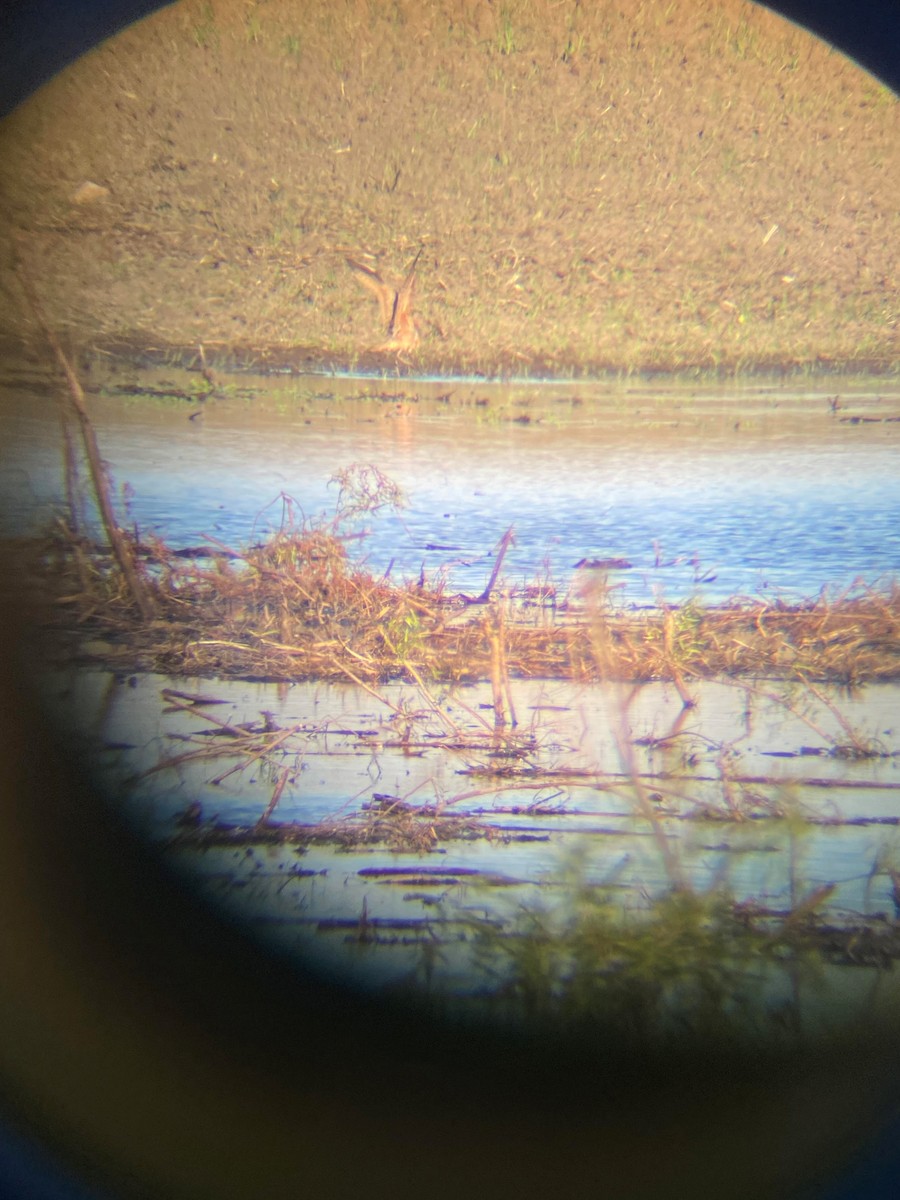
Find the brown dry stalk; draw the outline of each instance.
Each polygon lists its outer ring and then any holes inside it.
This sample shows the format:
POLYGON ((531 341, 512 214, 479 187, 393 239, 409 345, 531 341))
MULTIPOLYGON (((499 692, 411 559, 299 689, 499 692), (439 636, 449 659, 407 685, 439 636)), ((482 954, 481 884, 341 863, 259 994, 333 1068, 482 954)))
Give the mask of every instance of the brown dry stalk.
MULTIPOLYGON (((139 610, 144 621, 151 621, 156 614, 152 596, 135 566, 130 544, 116 522, 108 481, 95 432, 87 411, 83 389, 72 366, 47 320, 32 281, 22 259, 21 248, 23 239, 21 235, 14 242, 14 268, 34 317, 51 347, 66 378, 71 404, 79 424, 96 500, 108 541, 121 570, 129 592, 139 610)), ((69 446, 66 450, 67 479, 69 462, 69 446)), ((64 430, 67 425, 63 416, 64 430)))
POLYGON ((637 766, 634 751, 634 739, 630 728, 629 711, 640 690, 635 684, 615 707, 618 717, 613 727, 613 733, 623 772, 632 787, 635 813, 646 821, 663 862, 669 882, 674 889, 684 888, 684 876, 679 859, 660 821, 659 815, 651 799, 643 777, 637 766))
POLYGON ((496 729, 504 729, 507 723, 504 699, 505 695, 503 684, 503 679, 505 664, 500 638, 499 631, 491 631, 487 634, 490 648, 490 670, 493 708, 494 712, 494 725, 496 729))
POLYGON ((257 823, 258 826, 262 827, 266 825, 280 800, 289 776, 289 772, 285 770, 280 771, 270 800, 265 810, 261 815, 257 823))

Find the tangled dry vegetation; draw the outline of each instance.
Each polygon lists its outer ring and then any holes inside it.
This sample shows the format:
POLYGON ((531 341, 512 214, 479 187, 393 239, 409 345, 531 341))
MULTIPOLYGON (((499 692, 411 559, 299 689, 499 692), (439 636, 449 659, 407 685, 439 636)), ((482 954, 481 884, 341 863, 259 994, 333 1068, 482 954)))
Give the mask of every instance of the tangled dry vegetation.
POLYGON ((303 679, 344 680, 370 685, 397 678, 417 682, 491 680, 498 692, 509 677, 635 680, 672 680, 686 689, 692 679, 727 675, 861 683, 900 676, 900 587, 879 591, 862 586, 841 596, 791 607, 778 602, 748 601, 706 608, 693 604, 638 612, 611 608, 602 578, 581 589, 576 582, 564 597, 531 588, 518 592, 497 588, 484 597, 451 596, 423 581, 402 583, 375 577, 352 562, 336 527, 288 529, 243 552, 213 547, 200 558, 149 539, 133 549, 154 617, 145 621, 112 557, 61 527, 52 537, 20 547, 23 568, 45 599, 43 629, 78 633, 78 653, 126 669, 149 669, 174 674, 287 681, 303 679))

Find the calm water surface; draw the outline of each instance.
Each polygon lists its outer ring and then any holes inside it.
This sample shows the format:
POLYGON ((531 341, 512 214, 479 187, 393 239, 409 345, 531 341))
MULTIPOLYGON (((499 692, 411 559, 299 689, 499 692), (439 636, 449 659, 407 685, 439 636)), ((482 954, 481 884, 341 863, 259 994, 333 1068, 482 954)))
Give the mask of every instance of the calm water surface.
MULTIPOLYGON (((900 790, 900 730, 895 685, 872 685, 851 696, 831 687, 814 697, 774 686, 710 682, 696 687, 696 707, 685 712, 674 687, 656 683, 639 689, 517 679, 512 686, 526 753, 512 761, 536 774, 503 777, 480 716, 490 688, 471 684, 436 696, 436 708, 413 685, 385 685, 377 695, 353 686, 304 683, 291 686, 139 676, 123 681, 106 672, 75 670, 48 677, 43 685, 52 711, 91 749, 96 772, 143 836, 162 845, 209 899, 225 904, 272 946, 371 987, 420 987, 428 947, 438 953, 429 981, 444 994, 467 995, 485 983, 473 960, 473 921, 504 922, 571 901, 573 862, 588 882, 613 886, 624 910, 640 911, 680 879, 701 894, 723 889, 732 900, 787 912, 817 889, 828 889, 819 913, 833 922, 869 920, 888 930, 897 909, 891 873, 900 861, 897 819, 900 790), (359 844, 173 846, 182 813, 199 803, 204 823, 252 827, 267 809, 279 771, 289 776, 271 820, 309 825, 358 821, 384 795, 490 826, 491 836, 448 839, 427 850, 359 844), (260 723, 265 713, 281 732, 276 750, 261 756, 234 752, 234 739, 217 736, 222 724, 260 723), (652 821, 642 812, 621 756, 625 742, 653 800, 652 821), (832 753, 850 729, 879 752, 863 760, 832 753), (188 710, 165 698, 164 687, 217 698, 219 705, 188 710), (411 746, 399 746, 395 710, 417 715, 411 746), (440 743, 450 721, 469 742, 449 750, 440 743), (357 935, 362 912, 378 933, 363 947, 357 935), (740 811, 730 811, 724 778, 740 811)), ((876 986, 880 1004, 894 1004, 897 992, 871 967, 859 965, 813 981, 810 1014, 840 1024, 857 1012, 871 1015, 876 986)))
MULTIPOLYGON (((185 373, 134 374, 123 370, 97 382, 89 403, 115 483, 127 486, 130 519, 176 546, 199 544, 208 536, 237 548, 280 526, 287 511, 312 518, 334 511, 338 493, 331 477, 351 464, 374 463, 404 490, 408 507, 371 517, 349 531, 367 535, 349 546, 379 573, 390 567, 395 577, 447 574, 452 590, 481 590, 491 569, 491 552, 510 524, 517 538, 506 564, 509 581, 523 584, 548 571, 563 587, 581 558, 624 558, 633 566, 614 576, 623 602, 680 601, 697 593, 709 602, 740 594, 815 595, 823 586, 882 581, 900 570, 900 477, 896 457, 900 426, 900 386, 835 381, 724 390, 560 384, 517 386, 232 377, 221 394, 201 404, 164 398, 165 387, 185 389, 185 373), (152 393, 135 398, 121 393, 126 387, 152 393)), ((7 435, 0 478, 3 533, 35 526, 59 500, 59 425, 52 397, 38 390, 8 387, 0 396, 7 435)))

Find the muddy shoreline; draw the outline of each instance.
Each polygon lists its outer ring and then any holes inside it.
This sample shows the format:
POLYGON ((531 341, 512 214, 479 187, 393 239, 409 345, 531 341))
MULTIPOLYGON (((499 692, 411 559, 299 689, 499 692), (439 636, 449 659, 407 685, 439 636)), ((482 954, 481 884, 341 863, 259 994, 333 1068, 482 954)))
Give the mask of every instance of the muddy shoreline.
POLYGON ((164 365, 199 370, 204 358, 215 369, 236 373, 303 375, 310 374, 404 379, 412 384, 418 379, 449 382, 470 380, 546 382, 563 381, 611 381, 626 378, 658 383, 727 380, 805 380, 813 376, 839 380, 854 375, 894 381, 900 373, 900 360, 894 357, 865 358, 820 355, 811 361, 786 356, 749 362, 741 359, 712 366, 699 360, 696 364, 653 364, 621 367, 612 362, 606 365, 534 359, 526 363, 514 356, 495 362, 489 372, 478 359, 467 361, 417 355, 415 363, 373 351, 342 360, 317 346, 287 347, 272 345, 160 344, 160 340, 141 334, 98 340, 82 353, 108 355, 138 368, 164 365))
MULTIPOLYGON (((206 368, 235 375, 310 376, 374 379, 399 379, 410 385, 419 382, 548 383, 611 383, 636 380, 663 385, 753 381, 805 382, 814 377, 836 382, 861 376, 894 384, 900 373, 900 361, 896 357, 844 358, 822 355, 810 362, 785 356, 751 362, 744 361, 667 365, 654 364, 626 366, 533 360, 527 363, 513 356, 493 362, 489 369, 481 359, 450 359, 417 355, 415 362, 373 351, 342 358, 314 345, 286 347, 275 344, 233 344, 168 342, 143 332, 81 340, 71 348, 79 367, 86 370, 103 357, 123 368, 143 370, 167 367, 199 374, 206 368)), ((20 368, 52 371, 47 348, 40 338, 0 328, 0 361, 7 373, 20 368)))

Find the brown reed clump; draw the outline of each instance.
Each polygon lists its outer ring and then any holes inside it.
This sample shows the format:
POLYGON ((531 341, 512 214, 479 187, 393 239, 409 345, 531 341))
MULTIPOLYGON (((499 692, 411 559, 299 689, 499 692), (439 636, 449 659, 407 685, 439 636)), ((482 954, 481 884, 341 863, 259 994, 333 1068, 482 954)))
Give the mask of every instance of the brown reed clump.
POLYGON ((426 807, 418 809, 411 805, 401 805, 392 809, 382 808, 311 824, 298 822, 259 822, 251 826, 230 825, 222 823, 206 824, 180 829, 170 844, 205 849, 216 846, 284 845, 298 847, 326 845, 348 850, 364 846, 383 846, 394 852, 424 854, 447 842, 501 839, 509 836, 481 818, 438 814, 426 807))
POLYGON ((616 611, 605 604, 536 617, 513 593, 473 600, 376 578, 349 560, 342 537, 328 526, 287 530, 242 553, 215 547, 204 557, 186 557, 157 540, 134 547, 157 614, 151 622, 142 618, 111 556, 60 530, 51 538, 19 545, 17 575, 43 597, 42 626, 78 636, 67 653, 84 653, 84 633, 91 635, 94 656, 114 665, 188 675, 281 680, 352 680, 370 685, 392 679, 451 682, 493 679, 515 677, 675 681, 684 691, 692 679, 726 676, 838 681, 849 685, 900 677, 900 586, 879 591, 862 586, 835 599, 822 598, 796 607, 756 600, 705 608, 693 603, 641 612, 616 611))

